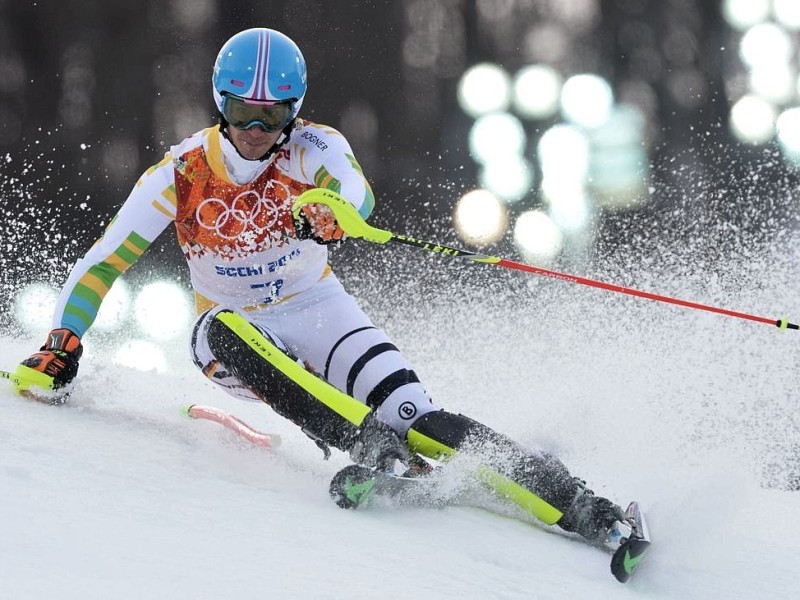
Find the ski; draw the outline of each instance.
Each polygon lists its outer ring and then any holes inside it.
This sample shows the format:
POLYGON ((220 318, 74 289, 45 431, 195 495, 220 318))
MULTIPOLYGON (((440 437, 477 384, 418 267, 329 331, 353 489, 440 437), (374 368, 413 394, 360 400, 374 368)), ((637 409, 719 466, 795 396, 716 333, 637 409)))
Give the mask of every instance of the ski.
MULTIPOLYGON (((440 507, 455 504, 452 494, 445 493, 437 479, 426 475, 410 476, 378 471, 362 465, 353 464, 345 467, 336 473, 332 479, 329 488, 330 496, 338 506, 344 509, 361 509, 381 499, 391 505, 409 505, 425 507, 440 507)), ((608 546, 616 549, 612 556, 610 567, 612 574, 621 583, 627 582, 643 559, 651 543, 650 534, 644 515, 638 502, 631 502, 625 513, 625 522, 617 522, 609 533, 608 546)))
POLYGON ((644 558, 651 544, 649 529, 644 515, 638 502, 631 502, 625 512, 627 523, 632 526, 632 531, 627 538, 622 537, 620 546, 615 551, 612 557, 610 567, 612 573, 619 582, 626 583, 631 577, 635 570, 644 558))
POLYGON ((362 465, 355 464, 346 466, 335 474, 331 481, 329 488, 330 496, 339 507, 346 509, 356 509, 365 507, 378 497, 394 505, 409 505, 431 507, 440 507, 448 504, 447 494, 441 494, 437 480, 426 475, 410 476, 377 471, 362 465))
POLYGON ((196 419, 203 419, 212 421, 222 425, 255 445, 267 448, 275 448, 280 445, 281 439, 277 434, 260 432, 254 429, 233 415, 227 412, 217 408, 195 404, 182 407, 182 412, 187 416, 196 419))

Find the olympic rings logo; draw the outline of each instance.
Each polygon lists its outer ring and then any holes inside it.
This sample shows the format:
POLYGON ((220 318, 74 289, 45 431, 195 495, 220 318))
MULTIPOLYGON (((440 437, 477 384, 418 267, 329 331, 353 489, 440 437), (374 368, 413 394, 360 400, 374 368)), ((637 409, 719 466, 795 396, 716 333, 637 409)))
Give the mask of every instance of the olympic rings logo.
POLYGON ((265 185, 262 195, 253 190, 247 190, 237 195, 229 205, 221 199, 213 197, 203 200, 198 206, 195 212, 195 218, 200 227, 208 230, 212 230, 220 237, 227 240, 235 240, 249 229, 260 234, 274 227, 283 213, 289 212, 285 208, 281 208, 273 193, 271 198, 267 193, 278 185, 284 189, 287 198, 291 198, 291 193, 288 186, 281 181, 271 180, 265 185), (232 228, 231 224, 238 225, 232 228))

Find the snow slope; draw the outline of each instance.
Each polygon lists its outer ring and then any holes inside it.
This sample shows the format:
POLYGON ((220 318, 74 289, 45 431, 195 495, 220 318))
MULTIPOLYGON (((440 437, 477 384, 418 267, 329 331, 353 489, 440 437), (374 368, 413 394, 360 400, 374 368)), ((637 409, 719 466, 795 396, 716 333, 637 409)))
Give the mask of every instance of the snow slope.
MULTIPOLYGON (((0 391, 0 599, 280 598, 795 598, 800 580, 800 492, 787 490, 796 462, 798 333, 573 286, 563 282, 533 279, 520 286, 445 297, 419 296, 388 309, 368 293, 366 302, 416 366, 420 376, 440 404, 478 419, 522 441, 555 451, 598 492, 624 503, 635 496, 648 508, 655 545, 634 581, 623 587, 610 576, 607 556, 564 536, 478 508, 340 510, 327 498, 327 481, 347 460, 338 451, 328 463, 310 441, 263 406, 237 402, 211 387, 184 357, 183 341, 168 349, 175 366, 168 373, 140 372, 107 363, 104 346, 87 339, 87 350, 69 407, 48 407, 13 397, 5 384, 0 391), (281 433, 283 445, 274 452, 253 447, 214 423, 185 419, 178 409, 188 402, 209 404, 230 410, 256 428, 281 433)), ((718 289, 706 285, 694 299, 767 312, 797 295, 780 280, 758 286, 725 286, 723 275, 718 289)), ((39 345, 39 340, 2 337, 1 365, 8 369, 39 345)), ((483 278, 460 270, 454 289, 471 290, 483 278)), ((657 291, 688 295, 699 291, 663 281, 670 288, 657 291)))

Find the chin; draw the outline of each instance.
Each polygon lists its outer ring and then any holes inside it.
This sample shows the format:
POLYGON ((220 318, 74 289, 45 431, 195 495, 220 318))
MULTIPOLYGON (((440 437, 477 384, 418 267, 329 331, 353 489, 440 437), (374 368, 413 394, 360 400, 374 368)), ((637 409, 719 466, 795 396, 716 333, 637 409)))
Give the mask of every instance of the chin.
POLYGON ((268 151, 269 147, 266 145, 261 146, 257 146, 249 144, 244 144, 244 152, 241 153, 249 158, 258 158, 268 151))

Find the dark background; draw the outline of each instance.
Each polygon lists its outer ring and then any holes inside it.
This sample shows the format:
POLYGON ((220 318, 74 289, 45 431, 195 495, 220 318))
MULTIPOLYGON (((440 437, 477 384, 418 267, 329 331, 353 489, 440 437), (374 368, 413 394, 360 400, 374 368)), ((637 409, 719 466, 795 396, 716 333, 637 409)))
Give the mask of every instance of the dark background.
MULTIPOLYGON (((295 39, 308 63, 309 89, 303 108, 303 117, 339 128, 347 136, 376 192, 377 206, 373 222, 394 230, 457 244, 450 215, 458 195, 476 186, 476 167, 466 148, 471 119, 458 108, 456 90, 461 73, 481 60, 498 62, 511 73, 530 62, 548 62, 564 73, 594 72, 611 80, 618 98, 638 105, 647 116, 652 199, 641 212, 598 215, 593 256, 607 256, 639 234, 636 223, 680 221, 680 237, 703 236, 720 223, 762 230, 766 211, 777 230, 793 226, 796 176, 774 145, 743 146, 730 137, 726 115, 737 92, 735 35, 722 20, 719 2, 708 0, 536 0, 423 0, 330 2, 215 0, 97 0, 28 2, 0 0, 0 206, 3 212, 2 299, 7 302, 22 283, 38 279, 63 284, 70 264, 98 237, 142 171, 161 158, 168 147, 216 120, 209 77, 218 48, 235 32, 258 25, 275 28, 295 39), (559 27, 569 44, 556 53, 547 35, 559 27)), ((145 257, 137 273, 177 269, 182 259, 169 231, 145 257)), ((725 249, 712 234, 702 250, 712 255, 725 249)), ((507 237, 491 250, 516 257, 507 237)), ((533 135, 553 123, 532 124, 533 135)))

